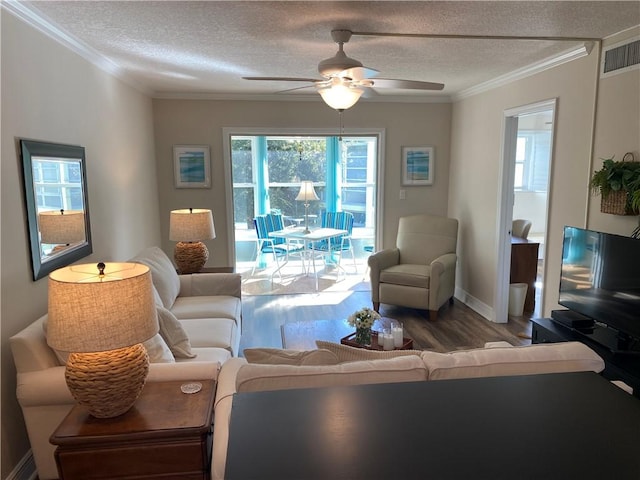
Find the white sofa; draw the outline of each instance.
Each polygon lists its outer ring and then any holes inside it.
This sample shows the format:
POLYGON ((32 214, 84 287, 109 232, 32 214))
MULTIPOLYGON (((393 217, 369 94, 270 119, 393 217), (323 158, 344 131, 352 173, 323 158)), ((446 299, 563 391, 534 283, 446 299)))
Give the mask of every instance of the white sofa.
MULTIPOLYGON (((147 382, 216 379, 221 365, 238 354, 241 331, 241 275, 223 273, 178 275, 169 258, 156 246, 142 252, 131 260, 149 265, 151 269, 162 336, 158 335, 146 343, 151 363, 147 382)), ((75 403, 66 385, 64 374, 65 353, 52 350, 46 343, 46 314, 9 339, 17 372, 17 397, 21 406, 38 474, 40 480, 58 479, 54 456, 55 447, 49 443, 49 437, 75 403)))
POLYGON ((224 478, 233 397, 236 392, 249 392, 298 388, 312 388, 374 383, 383 383, 516 375, 585 371, 601 372, 605 367, 603 359, 585 345, 577 342, 512 347, 505 342, 486 344, 487 348, 447 353, 414 351, 375 352, 318 341, 319 350, 303 352, 269 349, 245 349, 245 358, 234 358, 223 365, 219 374, 214 410, 215 415, 213 445, 212 479, 220 480, 224 478))

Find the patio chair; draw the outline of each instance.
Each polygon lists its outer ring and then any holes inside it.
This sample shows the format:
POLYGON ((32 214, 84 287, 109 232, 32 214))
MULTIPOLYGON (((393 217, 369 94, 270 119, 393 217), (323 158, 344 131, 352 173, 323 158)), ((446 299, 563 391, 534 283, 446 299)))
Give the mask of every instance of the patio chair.
POLYGON ((331 228, 347 230, 348 234, 317 242, 312 245, 313 251, 322 253, 325 257, 325 263, 336 263, 337 267, 343 269, 340 265, 343 253, 347 251, 351 253, 354 267, 357 271, 357 266, 351 237, 353 228, 354 216, 349 212, 340 211, 336 212, 325 212, 321 218, 321 228, 331 228), (329 255, 337 257, 337 263, 332 259, 327 259, 329 255))
POLYGON ((274 260, 276 264, 276 272, 280 273, 281 266, 279 261, 279 257, 285 257, 286 262, 290 254, 295 253, 301 253, 303 250, 303 244, 290 242, 283 238, 274 238, 269 235, 272 232, 284 229, 283 215, 279 213, 269 213, 271 214, 259 215, 254 218, 254 224, 257 235, 257 244, 256 259, 251 275, 253 275, 260 261, 260 253, 272 254, 274 260))

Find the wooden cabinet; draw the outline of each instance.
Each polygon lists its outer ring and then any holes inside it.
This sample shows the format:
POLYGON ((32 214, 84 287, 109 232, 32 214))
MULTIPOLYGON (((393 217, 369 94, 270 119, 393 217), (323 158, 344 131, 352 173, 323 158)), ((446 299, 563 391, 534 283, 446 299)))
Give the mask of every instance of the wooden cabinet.
POLYGON ((526 283, 528 287, 523 311, 530 314, 534 312, 535 306, 535 284, 537 275, 539 243, 516 237, 511 237, 511 254, 510 283, 526 283))
POLYGON ((52 435, 50 441, 57 446, 55 456, 61 480, 136 480, 161 478, 165 480, 209 480, 211 467, 213 406, 215 387, 215 381, 200 381, 203 390, 194 394, 182 393, 180 386, 185 382, 155 382, 146 384, 140 397, 132 408, 123 415, 109 419, 99 419, 89 415, 85 407, 75 406, 52 435))

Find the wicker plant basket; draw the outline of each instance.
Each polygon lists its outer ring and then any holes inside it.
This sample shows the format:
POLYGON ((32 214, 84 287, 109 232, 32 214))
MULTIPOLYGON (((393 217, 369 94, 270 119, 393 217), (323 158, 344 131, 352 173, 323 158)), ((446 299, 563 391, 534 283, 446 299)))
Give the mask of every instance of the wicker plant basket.
MULTIPOLYGON (((618 215, 637 215, 640 213, 637 209, 631 208, 629 193, 625 188, 615 191, 609 191, 609 193, 601 196, 601 212, 604 213, 618 215)), ((623 157, 622 162, 627 162, 626 165, 633 165, 638 166, 639 162, 635 161, 634 156, 632 152, 627 152, 623 157)), ((606 166, 606 162, 611 162, 613 158, 605 160, 605 168, 606 166)), ((640 170, 636 170, 637 173, 640 170)))
POLYGON ((618 215, 638 215, 637 211, 632 211, 627 205, 628 194, 626 190, 612 191, 607 195, 601 197, 601 212, 604 213, 618 215))

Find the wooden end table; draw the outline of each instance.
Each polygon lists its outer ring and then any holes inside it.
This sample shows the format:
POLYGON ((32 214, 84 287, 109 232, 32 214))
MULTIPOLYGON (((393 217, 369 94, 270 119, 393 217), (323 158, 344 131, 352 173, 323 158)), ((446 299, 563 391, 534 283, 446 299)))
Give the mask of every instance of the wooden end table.
POLYGON ((185 382, 157 382, 147 383, 136 403, 128 412, 115 418, 101 419, 91 416, 85 407, 76 405, 53 433, 49 442, 58 446, 54 454, 61 480, 129 479, 198 480, 210 480, 211 465, 213 410, 215 381, 197 381, 203 385, 201 391, 193 394, 183 394, 180 388, 185 382))

